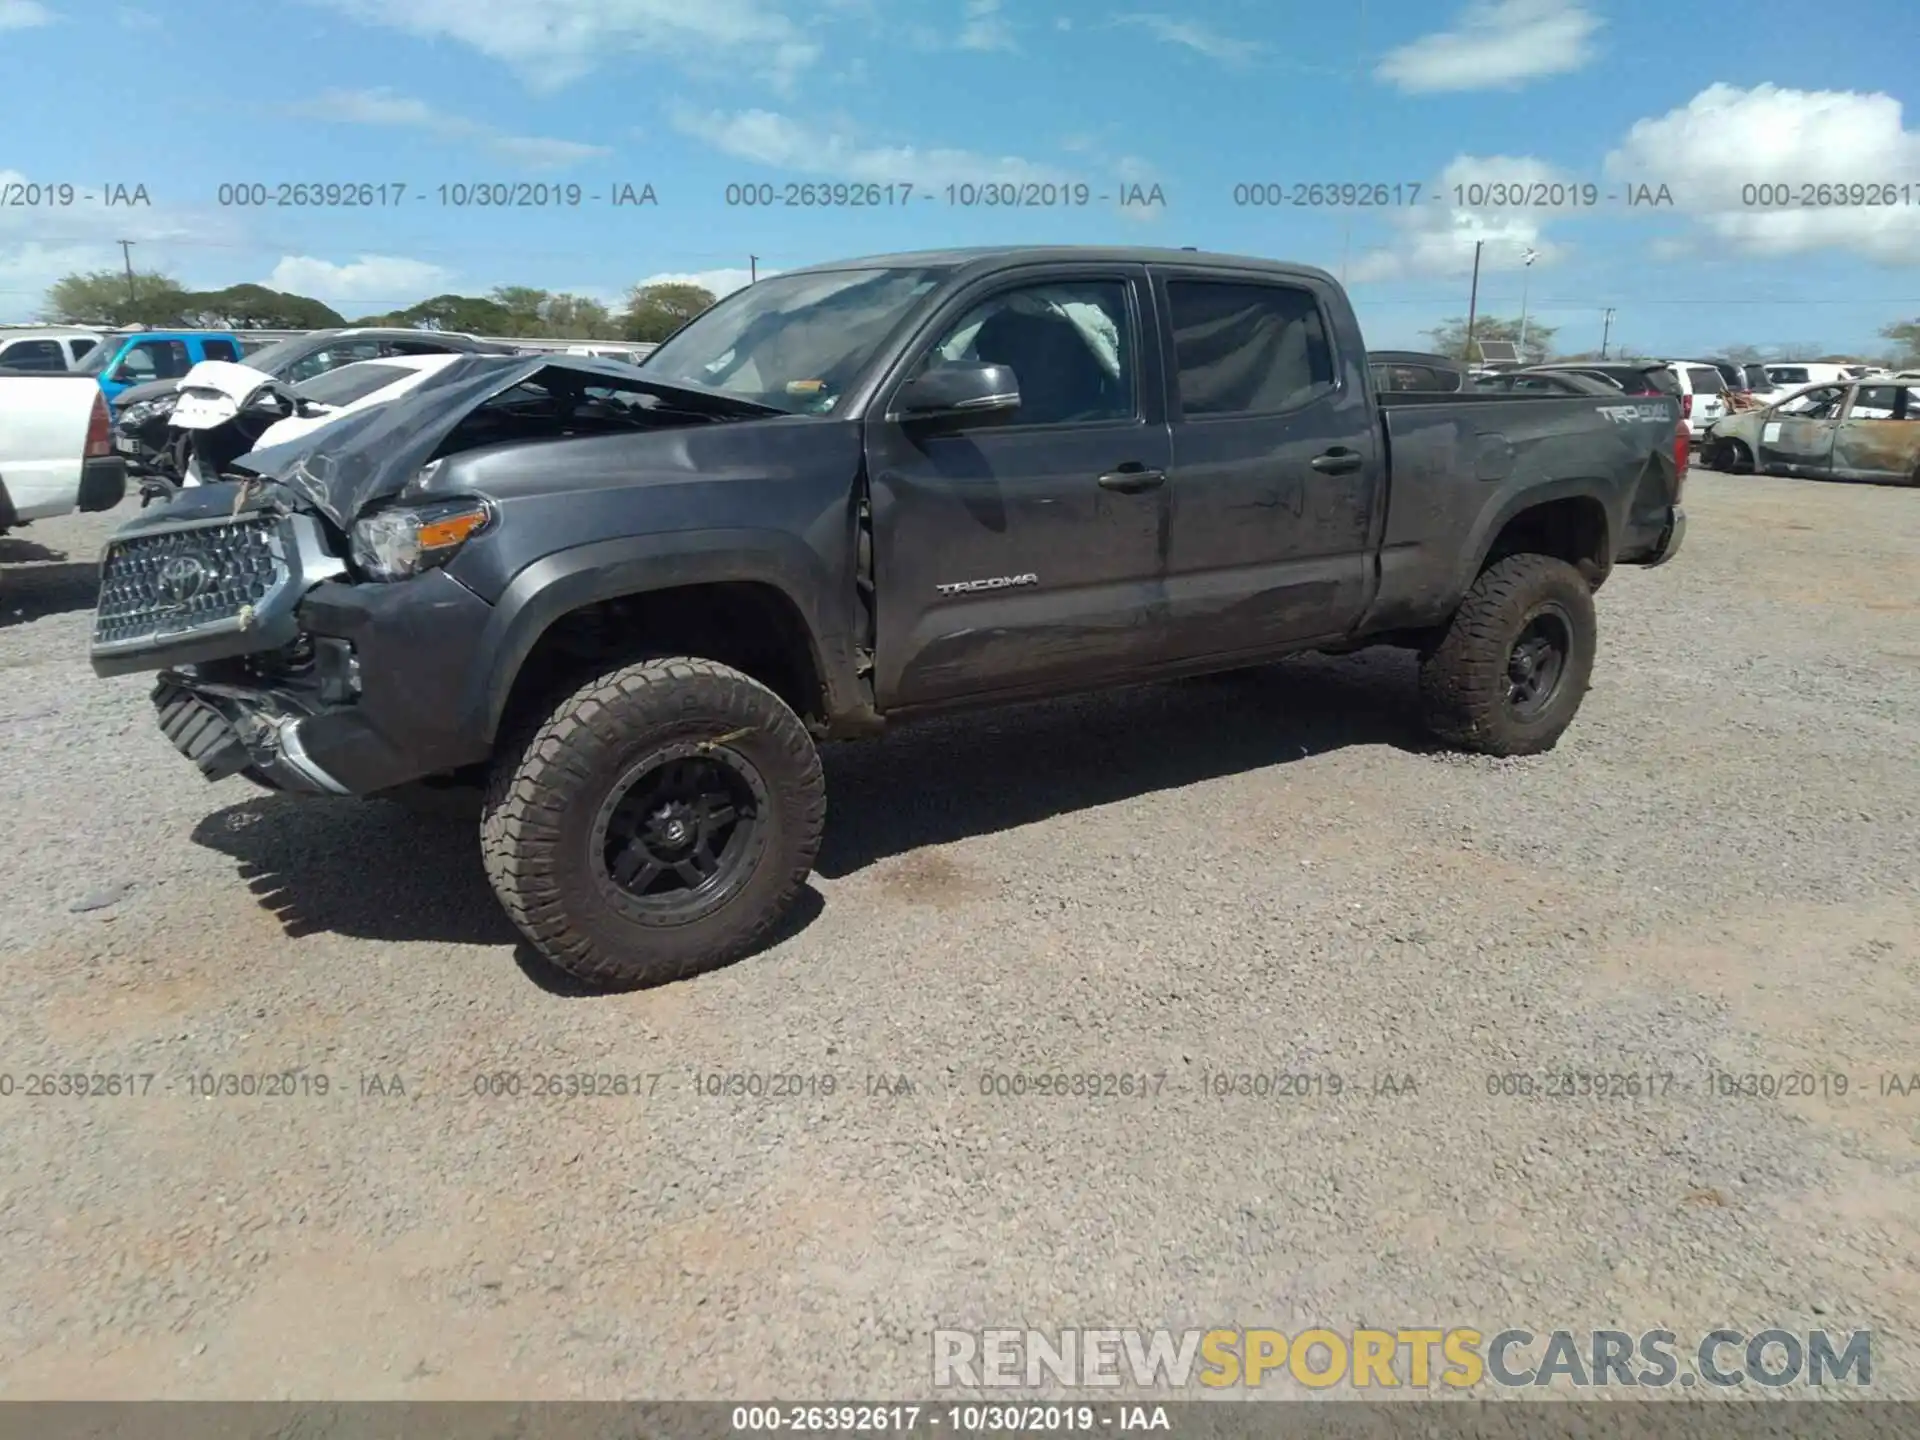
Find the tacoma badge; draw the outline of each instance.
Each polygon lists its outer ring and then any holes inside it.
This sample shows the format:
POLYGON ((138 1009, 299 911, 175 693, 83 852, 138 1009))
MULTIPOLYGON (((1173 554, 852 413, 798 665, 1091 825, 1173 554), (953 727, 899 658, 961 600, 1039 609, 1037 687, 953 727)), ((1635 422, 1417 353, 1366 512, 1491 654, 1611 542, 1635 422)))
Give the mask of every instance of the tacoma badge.
POLYGON ((943 595, 949 595, 1037 585, 1038 574, 1028 573, 1014 576, 1005 576, 936 585, 937 592, 943 595))

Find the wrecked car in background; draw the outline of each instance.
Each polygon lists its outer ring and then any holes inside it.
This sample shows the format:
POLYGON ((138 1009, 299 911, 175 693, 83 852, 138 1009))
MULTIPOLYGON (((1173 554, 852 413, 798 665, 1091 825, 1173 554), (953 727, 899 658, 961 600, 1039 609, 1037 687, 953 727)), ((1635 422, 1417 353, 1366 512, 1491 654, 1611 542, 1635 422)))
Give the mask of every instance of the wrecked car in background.
POLYGON ((1920 379, 1871 376, 1808 386, 1762 408, 1727 417, 1714 423, 1703 439, 1701 457, 1707 468, 1739 474, 1757 473, 1920 485, 1920 379))

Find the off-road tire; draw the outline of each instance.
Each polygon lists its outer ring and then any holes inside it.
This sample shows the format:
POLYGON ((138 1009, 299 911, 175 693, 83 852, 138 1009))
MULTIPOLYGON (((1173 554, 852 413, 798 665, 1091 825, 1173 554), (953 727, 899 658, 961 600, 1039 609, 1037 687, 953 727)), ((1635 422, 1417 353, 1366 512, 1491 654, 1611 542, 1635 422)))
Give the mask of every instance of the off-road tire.
POLYGON ((1576 714, 1588 688, 1597 648, 1597 624, 1593 595, 1586 579, 1568 562, 1536 553, 1505 557, 1479 574, 1436 647, 1421 660, 1419 678, 1423 715, 1428 730, 1448 745, 1497 756, 1531 755, 1552 749, 1576 714), (1509 659, 1521 634, 1542 612, 1564 617, 1570 640, 1558 684, 1539 713, 1522 718, 1509 703, 1509 659))
POLYGON ((485 871, 499 900, 518 928, 548 961, 595 988, 628 989, 668 982, 738 959, 764 944, 788 914, 812 869, 824 828, 825 786, 817 749, 803 722, 773 691, 732 668, 697 658, 662 658, 632 664, 597 678, 563 700, 495 760, 480 826, 485 871), (661 746, 688 742, 729 750, 758 774, 767 794, 751 869, 738 891, 711 913, 677 925, 638 920, 604 895, 592 838, 597 815, 630 767, 661 746))

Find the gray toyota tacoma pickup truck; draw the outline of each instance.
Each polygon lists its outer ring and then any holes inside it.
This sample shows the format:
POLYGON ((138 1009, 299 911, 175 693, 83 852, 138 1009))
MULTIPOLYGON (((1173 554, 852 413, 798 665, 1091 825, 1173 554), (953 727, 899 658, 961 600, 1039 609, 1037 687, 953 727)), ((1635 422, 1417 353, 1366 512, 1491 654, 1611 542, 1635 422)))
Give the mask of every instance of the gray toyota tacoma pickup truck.
MULTIPOLYGON (((611 988, 664 981, 751 952, 773 933, 805 884, 822 837, 826 798, 816 744, 951 709, 1243 667, 1296 652, 1387 644, 1415 650, 1427 723, 1444 742, 1503 756, 1548 750, 1576 714, 1596 656, 1595 593, 1617 563, 1659 565, 1681 544, 1687 440, 1673 399, 1375 392, 1358 323, 1340 284, 1320 269, 1178 250, 1040 247, 901 254, 789 271, 733 294, 687 325, 638 368, 576 357, 466 357, 410 393, 266 450, 230 441, 213 483, 130 521, 106 548, 91 656, 99 675, 159 671, 153 699, 163 733, 213 781, 236 775, 285 793, 398 797, 467 786, 478 798, 482 860, 501 904, 546 958, 587 981, 611 988)), ((254 406, 263 427, 293 403, 269 391, 254 406)))

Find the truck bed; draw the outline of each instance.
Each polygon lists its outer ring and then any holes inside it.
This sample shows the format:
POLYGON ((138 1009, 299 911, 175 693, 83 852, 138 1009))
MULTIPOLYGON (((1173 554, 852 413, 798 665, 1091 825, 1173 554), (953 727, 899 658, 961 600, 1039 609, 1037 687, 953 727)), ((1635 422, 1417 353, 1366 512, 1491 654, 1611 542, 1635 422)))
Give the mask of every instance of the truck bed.
POLYGON ((1391 482, 1380 548, 1380 588, 1368 628, 1426 624, 1454 603, 1472 576, 1463 572, 1514 512, 1564 495, 1566 523, 1604 524, 1607 554, 1623 560, 1657 545, 1679 493, 1680 477, 1673 443, 1680 423, 1678 400, 1592 396, 1402 392, 1381 396, 1380 413, 1391 482))

